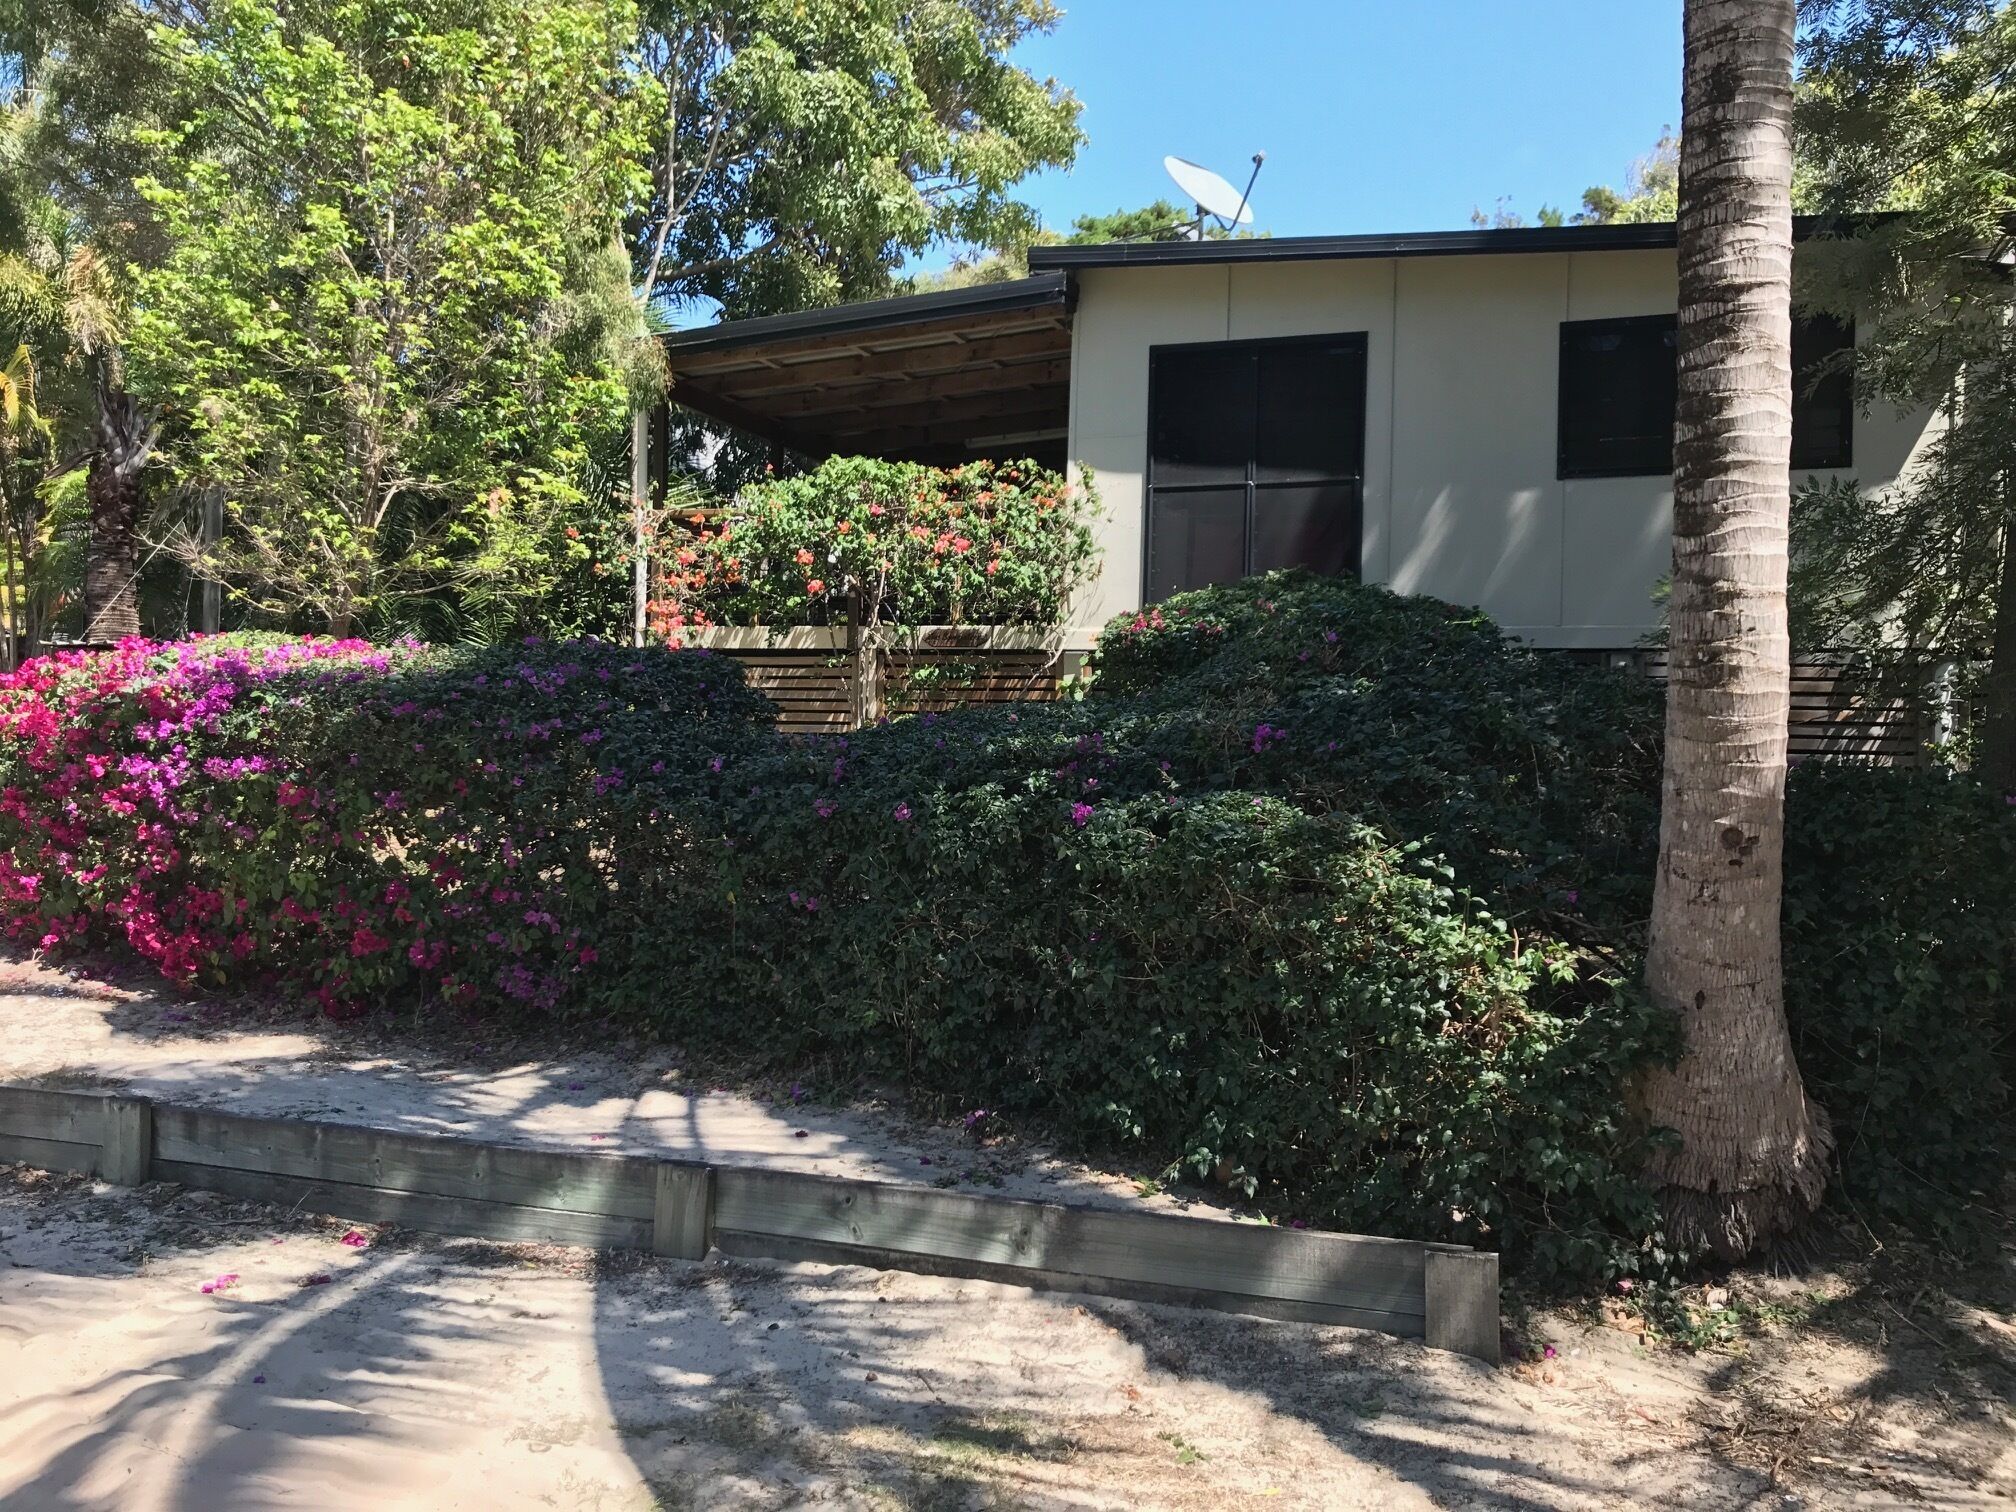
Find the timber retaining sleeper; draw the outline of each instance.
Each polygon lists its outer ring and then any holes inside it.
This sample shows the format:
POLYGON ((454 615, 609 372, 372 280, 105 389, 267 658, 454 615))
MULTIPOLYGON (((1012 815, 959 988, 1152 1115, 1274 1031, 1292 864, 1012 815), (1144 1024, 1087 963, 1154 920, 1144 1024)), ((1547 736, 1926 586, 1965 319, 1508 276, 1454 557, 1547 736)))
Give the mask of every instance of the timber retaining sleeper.
POLYGON ((159 1179, 240 1197, 458 1236, 645 1250, 695 1261, 716 1248, 733 1256, 865 1265, 1385 1331, 1492 1362, 1499 1359, 1498 1257, 1458 1246, 1022 1200, 784 1171, 517 1146, 308 1120, 260 1118, 93 1093, 0 1085, 0 1159, 132 1185, 159 1179))

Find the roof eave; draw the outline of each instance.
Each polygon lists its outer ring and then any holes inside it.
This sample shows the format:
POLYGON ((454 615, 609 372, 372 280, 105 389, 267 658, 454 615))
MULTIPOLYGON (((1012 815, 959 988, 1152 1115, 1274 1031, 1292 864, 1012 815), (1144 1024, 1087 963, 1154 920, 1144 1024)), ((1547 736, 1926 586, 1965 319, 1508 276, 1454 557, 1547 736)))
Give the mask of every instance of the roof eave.
MULTIPOLYGON (((1356 235, 1033 246, 1029 253, 1031 269, 1066 271, 1105 267, 1415 257, 1652 250, 1674 248, 1678 230, 1673 222, 1641 223, 1356 235)), ((1888 218, 1874 215, 1850 224, 1836 217, 1794 217, 1795 241, 1847 231, 1888 218)))
POLYGON ((816 338, 968 315, 976 316, 1068 304, 1070 293, 1067 277, 1062 271, 1041 273, 1022 279, 934 293, 901 296, 773 316, 757 317, 667 333, 659 338, 667 353, 692 354, 801 337, 816 338))

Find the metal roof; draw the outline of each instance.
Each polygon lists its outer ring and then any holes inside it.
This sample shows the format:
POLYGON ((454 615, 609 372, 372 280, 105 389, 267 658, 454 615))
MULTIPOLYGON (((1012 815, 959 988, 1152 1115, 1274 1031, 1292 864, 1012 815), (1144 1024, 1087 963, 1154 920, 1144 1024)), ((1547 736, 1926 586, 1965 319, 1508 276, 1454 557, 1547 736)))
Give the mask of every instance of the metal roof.
POLYGON ((745 319, 669 333, 659 338, 668 356, 726 350, 747 345, 778 343, 797 337, 815 338, 939 320, 1066 305, 1069 298, 1068 279, 1055 271, 1021 279, 938 292, 865 301, 779 315, 745 319))
MULTIPOLYGON (((1678 240, 1674 222, 1637 223, 1376 234, 1032 246, 1029 255, 1031 270, 1065 271, 1100 267, 1506 254, 1619 251, 1673 248, 1678 240)), ((1858 227, 1832 218, 1803 216, 1794 218, 1795 240, 1858 227)))

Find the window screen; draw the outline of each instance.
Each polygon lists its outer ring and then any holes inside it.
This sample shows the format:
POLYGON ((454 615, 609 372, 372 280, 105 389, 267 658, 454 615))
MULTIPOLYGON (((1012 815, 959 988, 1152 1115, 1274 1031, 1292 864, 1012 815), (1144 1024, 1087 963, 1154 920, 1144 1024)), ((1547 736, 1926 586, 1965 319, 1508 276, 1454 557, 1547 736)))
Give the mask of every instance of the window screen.
MULTIPOLYGON (((1676 317, 1663 315, 1561 324, 1557 475, 1563 478, 1668 475, 1672 469, 1672 434, 1677 392, 1676 317)), ((1844 467, 1852 463, 1853 376, 1844 354, 1853 347, 1853 327, 1825 317, 1795 319, 1792 336, 1793 396, 1791 467, 1798 469, 1844 467)))
POLYGON ((1148 600, 1280 567, 1302 566, 1330 574, 1358 571, 1364 440, 1365 337, 1356 335, 1159 348, 1151 353, 1149 492, 1146 567, 1148 600))

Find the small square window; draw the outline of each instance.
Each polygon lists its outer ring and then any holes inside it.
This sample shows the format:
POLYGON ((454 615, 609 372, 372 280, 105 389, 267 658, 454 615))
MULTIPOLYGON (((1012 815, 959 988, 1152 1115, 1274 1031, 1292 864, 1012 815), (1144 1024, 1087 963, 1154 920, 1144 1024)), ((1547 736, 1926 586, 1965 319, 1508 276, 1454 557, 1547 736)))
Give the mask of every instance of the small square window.
POLYGON ((1566 478, 1671 474, 1677 375, 1675 319, 1670 314, 1609 320, 1564 322, 1561 327, 1557 475, 1566 478))

